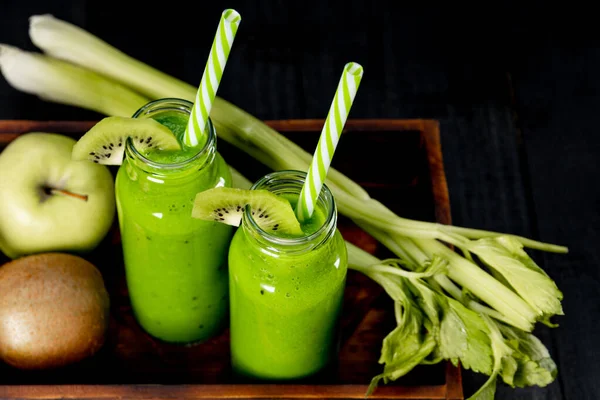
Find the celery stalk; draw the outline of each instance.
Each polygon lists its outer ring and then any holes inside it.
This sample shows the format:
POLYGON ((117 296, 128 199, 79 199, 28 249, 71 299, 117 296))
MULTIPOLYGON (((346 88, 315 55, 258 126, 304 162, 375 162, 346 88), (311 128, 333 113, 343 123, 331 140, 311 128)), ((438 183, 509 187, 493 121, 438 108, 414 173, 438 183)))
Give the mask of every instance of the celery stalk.
POLYGON ((10 85, 24 92, 37 95, 44 100, 80 107, 107 115, 124 116, 129 117, 138 109, 150 100, 119 83, 105 79, 100 75, 88 69, 61 60, 48 57, 37 53, 25 51, 10 45, 0 44, 0 70, 10 85))
POLYGON ((85 67, 122 82, 141 93, 145 92, 147 96, 153 99, 160 97, 175 97, 187 99, 193 102, 195 93, 193 87, 190 89, 194 92, 190 100, 188 85, 141 62, 132 58, 88 32, 72 24, 56 18, 49 14, 30 16, 29 35, 33 43, 47 54, 60 59, 85 67), (166 92, 169 96, 161 96, 166 92))
POLYGON ((380 263, 379 259, 373 255, 363 250, 350 242, 346 241, 346 246, 348 254, 348 260, 349 265, 356 265, 364 267, 368 267, 370 265, 374 265, 380 263))
POLYGON ((230 164, 229 167, 232 177, 232 186, 236 188, 245 189, 250 189, 252 185, 252 183, 233 167, 230 164))
POLYGON ((467 307, 476 312, 481 314, 485 314, 493 318, 503 322, 509 325, 514 325, 512 321, 504 315, 493 309, 485 306, 471 299, 462 292, 459 287, 454 284, 447 276, 441 275, 436 275, 432 279, 456 300, 460 302, 467 307))

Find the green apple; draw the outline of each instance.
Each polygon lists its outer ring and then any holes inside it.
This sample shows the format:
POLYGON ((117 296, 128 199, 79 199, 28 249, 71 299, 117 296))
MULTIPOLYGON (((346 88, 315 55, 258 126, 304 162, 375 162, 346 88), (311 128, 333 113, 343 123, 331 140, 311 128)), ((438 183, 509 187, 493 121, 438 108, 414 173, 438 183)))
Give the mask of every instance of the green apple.
POLYGON ((75 140, 65 135, 45 132, 33 132, 18 136, 0 154, 0 250, 7 256, 14 259, 26 255, 51 251, 60 251, 76 253, 84 253, 95 249, 111 228, 115 214, 114 179, 108 167, 87 161, 74 161, 71 157, 75 140))

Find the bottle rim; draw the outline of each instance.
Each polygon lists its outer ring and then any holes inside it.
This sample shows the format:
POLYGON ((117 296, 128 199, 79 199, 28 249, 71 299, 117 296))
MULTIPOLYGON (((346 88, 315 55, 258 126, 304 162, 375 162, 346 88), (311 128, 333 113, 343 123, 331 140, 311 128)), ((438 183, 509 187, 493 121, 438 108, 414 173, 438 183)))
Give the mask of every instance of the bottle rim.
MULTIPOLYGON (((216 151, 217 134, 211 119, 208 118, 207 128, 208 136, 205 144, 196 154, 189 158, 179 162, 173 163, 163 163, 152 160, 146 157, 135 147, 135 143, 131 137, 127 137, 125 150, 128 155, 142 162, 149 167, 158 171, 169 170, 183 169, 204 157, 207 159, 201 164, 205 164, 213 159, 216 151)), ((194 103, 184 99, 174 98, 162 98, 150 102, 143 106, 134 113, 132 118, 151 118, 155 113, 169 111, 175 111, 187 113, 189 118, 194 103)))
MULTIPOLYGON (((245 212, 243 214, 243 226, 254 234, 253 236, 262 241, 262 243, 272 250, 277 251, 302 251, 311 250, 319 246, 332 237, 336 230, 337 226, 337 209, 333 195, 328 187, 324 184, 319 195, 316 208, 320 206, 326 211, 326 217, 324 223, 314 232, 310 234, 298 237, 292 238, 277 236, 262 229, 258 224, 252 215, 250 206, 246 206, 245 212)), ((254 183, 251 188, 252 190, 265 189, 275 193, 285 193, 299 195, 307 176, 306 172, 295 170, 281 170, 267 174, 254 183)))

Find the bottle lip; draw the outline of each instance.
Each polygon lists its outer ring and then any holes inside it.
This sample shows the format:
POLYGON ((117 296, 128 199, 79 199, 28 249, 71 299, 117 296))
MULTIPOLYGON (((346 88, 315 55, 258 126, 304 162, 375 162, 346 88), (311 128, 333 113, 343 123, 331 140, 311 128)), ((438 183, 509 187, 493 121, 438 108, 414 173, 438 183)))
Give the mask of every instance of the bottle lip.
MULTIPOLYGON (((295 238, 286 238, 277 236, 263 230, 258 224, 253 217, 249 206, 247 206, 243 216, 244 227, 248 228, 257 236, 272 250, 277 251, 284 249, 287 251, 297 251, 301 252, 311 250, 325 242, 332 237, 336 230, 337 226, 337 211, 335 201, 333 195, 328 187, 324 184, 319 195, 317 203, 321 205, 325 209, 327 214, 324 223, 314 232, 308 235, 295 238)), ((275 193, 299 194, 307 176, 306 172, 294 170, 281 170, 267 174, 254 183, 251 188, 252 190, 261 189, 265 189, 275 193)))
MULTIPOLYGON (((204 146, 193 156, 185 160, 175 163, 163 163, 151 160, 138 151, 132 138, 127 137, 125 151, 131 156, 141 161, 146 165, 156 170, 171 170, 182 169, 193 164, 198 160, 207 157, 203 164, 212 159, 216 150, 216 131, 211 119, 209 117, 207 125, 208 137, 204 146)), ((132 118, 149 118, 155 113, 167 111, 177 111, 187 113, 189 117, 194 104, 186 99, 172 98, 162 98, 150 102, 143 106, 134 113, 132 118)))

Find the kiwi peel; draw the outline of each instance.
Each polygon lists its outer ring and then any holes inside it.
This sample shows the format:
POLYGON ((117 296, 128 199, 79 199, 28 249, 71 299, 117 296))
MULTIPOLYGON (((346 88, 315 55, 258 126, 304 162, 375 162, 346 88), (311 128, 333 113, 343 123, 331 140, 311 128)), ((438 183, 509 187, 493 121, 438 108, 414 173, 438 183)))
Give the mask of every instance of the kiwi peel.
POLYGON ((289 201, 266 190, 253 190, 234 188, 218 187, 201 192, 196 195, 192 211, 192 217, 209 221, 215 221, 234 226, 239 226, 247 205, 251 212, 254 220, 263 231, 270 233, 277 233, 302 236, 303 232, 289 201))
POLYGON ((110 165, 122 165, 126 139, 131 137, 137 150, 143 154, 148 149, 175 150, 181 150, 181 145, 169 128, 150 118, 142 119, 114 116, 102 119, 81 137, 73 147, 72 156, 73 160, 88 160, 99 164, 110 165))
POLYGON ((110 298, 101 273, 96 267, 84 258, 71 254, 55 252, 46 252, 22 257, 3 264, 0 269, 0 360, 16 368, 27 370, 55 369, 78 362, 93 355, 102 348, 106 340, 109 326, 110 310, 110 298))

